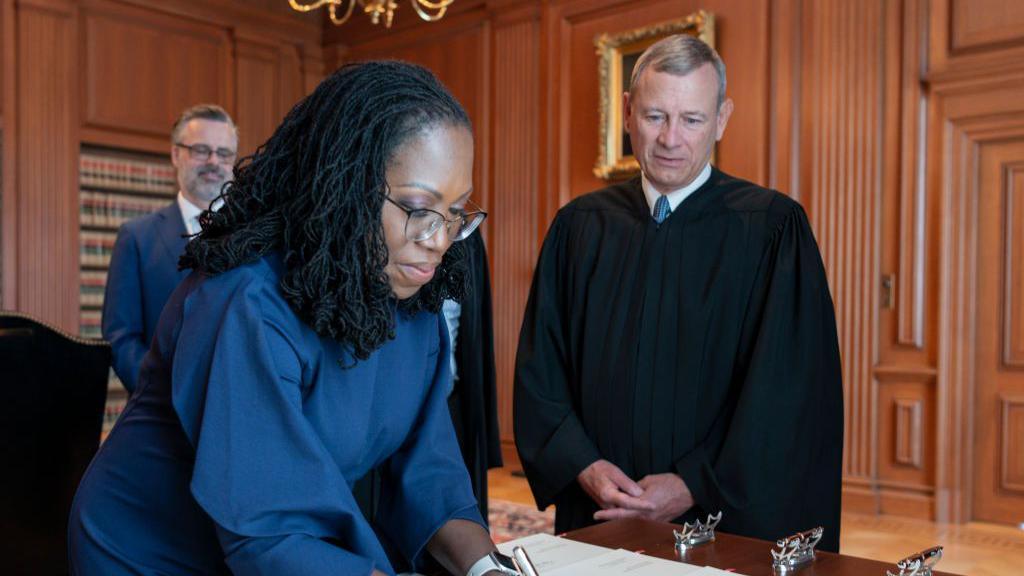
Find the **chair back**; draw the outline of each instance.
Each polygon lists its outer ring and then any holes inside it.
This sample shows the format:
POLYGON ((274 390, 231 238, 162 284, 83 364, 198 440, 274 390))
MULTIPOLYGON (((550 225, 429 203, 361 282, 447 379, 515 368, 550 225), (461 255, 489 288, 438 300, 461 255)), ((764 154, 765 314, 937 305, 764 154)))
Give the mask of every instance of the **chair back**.
POLYGON ((4 469, 0 473, 0 561, 6 573, 43 574, 64 574, 68 573, 66 537, 68 516, 77 485, 99 446, 108 383, 111 352, 109 344, 100 340, 79 338, 20 313, 0 311, 0 461, 4 469))

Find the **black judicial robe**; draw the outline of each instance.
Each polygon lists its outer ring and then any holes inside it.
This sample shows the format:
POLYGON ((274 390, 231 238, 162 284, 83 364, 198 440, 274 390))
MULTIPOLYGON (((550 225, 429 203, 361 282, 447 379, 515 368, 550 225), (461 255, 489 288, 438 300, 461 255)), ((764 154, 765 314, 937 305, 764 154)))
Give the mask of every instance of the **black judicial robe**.
POLYGON ((838 551, 843 420, 841 372, 833 306, 817 245, 802 207, 788 197, 714 170, 708 182, 683 201, 660 226, 652 218, 638 178, 577 198, 559 211, 546 237, 535 272, 517 353, 514 398, 514 429, 517 448, 539 508, 556 504, 556 532, 592 525, 596 505, 574 480, 580 471, 599 458, 608 459, 636 481, 648 474, 674 472, 683 477, 696 503, 678 522, 722 511, 721 531, 771 540, 820 525, 826 529, 819 548, 838 551))
POLYGON ((496 371, 494 355, 492 305, 487 256, 482 237, 479 230, 464 240, 470 271, 470 283, 469 292, 461 305, 460 321, 455 350, 456 365, 459 376, 449 400, 450 412, 463 456, 483 518, 488 519, 487 469, 503 466, 496 404, 496 371))

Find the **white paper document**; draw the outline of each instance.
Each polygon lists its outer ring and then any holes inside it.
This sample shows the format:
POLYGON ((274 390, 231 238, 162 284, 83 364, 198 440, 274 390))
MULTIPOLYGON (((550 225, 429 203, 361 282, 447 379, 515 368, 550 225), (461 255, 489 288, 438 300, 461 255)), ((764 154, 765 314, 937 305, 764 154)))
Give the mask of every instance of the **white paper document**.
POLYGON ((542 576, 546 576, 550 572, 590 558, 607 553, 610 549, 554 536, 549 534, 539 533, 500 544, 496 547, 503 553, 511 556, 513 548, 518 545, 524 547, 531 561, 542 576))
POLYGON ((679 561, 672 561, 636 553, 627 550, 619 549, 605 552, 604 554, 549 572, 541 572, 540 576, 574 576, 578 575, 593 576, 687 576, 699 573, 702 569, 697 566, 686 564, 679 561))
POLYGON ((497 549, 510 556, 514 547, 521 546, 525 549, 540 576, 743 576, 734 572, 728 572, 714 568, 691 565, 677 560, 668 560, 620 549, 616 550, 546 534, 536 534, 500 544, 497 549))

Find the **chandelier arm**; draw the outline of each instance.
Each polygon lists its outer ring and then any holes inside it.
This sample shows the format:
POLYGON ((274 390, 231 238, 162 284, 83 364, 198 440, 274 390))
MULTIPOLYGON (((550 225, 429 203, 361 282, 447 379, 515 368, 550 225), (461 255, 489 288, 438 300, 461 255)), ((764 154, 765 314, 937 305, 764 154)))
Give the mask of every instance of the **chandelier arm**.
POLYGON ((443 0, 437 3, 437 7, 431 6, 434 4, 423 0, 410 0, 412 6, 421 19, 430 22, 438 21, 443 18, 446 12, 447 8, 453 0, 443 0), (438 10, 435 14, 428 13, 421 5, 421 4, 429 9, 438 10))
POLYGON ((333 3, 329 7, 329 15, 331 22, 335 25, 341 25, 348 21, 352 15, 356 0, 348 0, 348 7, 343 17, 338 18, 336 9, 342 0, 329 0, 333 3))
POLYGON ((440 10, 445 9, 451 5, 455 0, 440 0, 436 1, 426 0, 412 0, 414 5, 418 5, 430 10, 440 10))
MULTIPOLYGON (((303 13, 314 11, 324 6, 328 6, 329 18, 334 25, 342 25, 350 19, 357 3, 364 8, 365 12, 370 16, 374 24, 378 24, 381 14, 385 16, 385 27, 390 28, 396 6, 395 0, 288 0, 288 4, 293 10, 303 13), (342 16, 338 15, 339 10, 347 1, 347 5, 342 16)), ((453 4, 455 0, 410 0, 411 5, 421 19, 431 23, 440 20, 445 16, 448 7, 453 4)))
POLYGON ((338 4, 343 0, 317 0, 310 4, 300 4, 298 0, 288 0, 290 7, 294 10, 305 13, 318 9, 326 5, 334 5, 338 4))

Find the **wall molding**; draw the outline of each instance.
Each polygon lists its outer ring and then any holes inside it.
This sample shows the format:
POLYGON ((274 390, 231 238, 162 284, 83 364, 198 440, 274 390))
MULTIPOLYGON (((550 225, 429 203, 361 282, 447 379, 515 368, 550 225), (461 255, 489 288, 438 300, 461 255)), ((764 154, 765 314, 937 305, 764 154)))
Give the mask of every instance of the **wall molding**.
POLYGON ((922 439, 923 402, 919 399, 906 399, 896 398, 894 402, 895 418, 894 455, 895 463, 918 469, 922 469, 922 454, 923 450, 922 439))
POLYGON ((903 6, 902 45, 903 70, 900 75, 900 110, 899 229, 899 258, 895 301, 898 302, 897 344, 919 350, 924 348, 924 327, 925 301, 926 205, 925 166, 928 129, 927 119, 929 100, 921 78, 927 62, 929 36, 920 23, 928 14, 926 0, 908 0, 903 6))
POLYGON ((1005 210, 1004 224, 1006 237, 1004 242, 1005 252, 1003 260, 1003 312, 1001 321, 1002 361, 1005 367, 1019 370, 1024 369, 1024 271, 1021 267, 1022 249, 1024 249, 1024 185, 1024 161, 1003 165, 1003 191, 1005 210))
POLYGON ((875 378, 881 382, 886 382, 895 380, 902 381, 927 382, 934 383, 938 373, 937 369, 929 366, 915 365, 901 365, 886 364, 875 366, 873 370, 875 378))
POLYGON ((1002 396, 1001 401, 1001 413, 1000 488, 1005 491, 1024 494, 1024 396, 1002 396))

